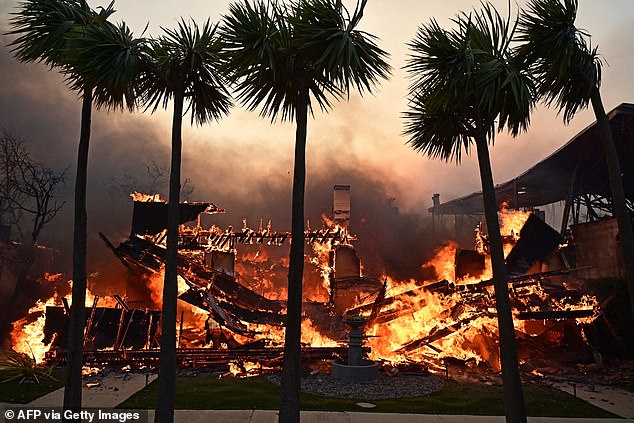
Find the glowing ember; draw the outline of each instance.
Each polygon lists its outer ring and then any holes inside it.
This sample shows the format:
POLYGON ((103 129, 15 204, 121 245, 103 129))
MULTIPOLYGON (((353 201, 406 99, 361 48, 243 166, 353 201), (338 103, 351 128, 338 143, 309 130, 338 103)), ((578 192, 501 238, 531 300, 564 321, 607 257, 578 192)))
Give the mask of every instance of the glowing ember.
POLYGON ((253 362, 247 361, 241 362, 235 362, 229 363, 229 372, 233 375, 237 377, 247 377, 256 376, 262 373, 263 368, 261 364, 253 362))

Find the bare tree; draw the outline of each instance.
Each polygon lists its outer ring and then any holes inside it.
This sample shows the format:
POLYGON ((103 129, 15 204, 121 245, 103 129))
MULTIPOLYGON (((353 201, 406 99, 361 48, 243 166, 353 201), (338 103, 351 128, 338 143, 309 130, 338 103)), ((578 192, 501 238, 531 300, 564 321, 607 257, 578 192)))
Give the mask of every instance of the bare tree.
POLYGON ((24 287, 24 282, 35 259, 35 245, 43 227, 53 219, 64 205, 64 201, 58 202, 56 196, 58 188, 65 183, 66 169, 55 170, 36 160, 31 156, 27 142, 4 127, 0 127, 0 223, 16 229, 19 237, 24 243, 11 246, 5 244, 1 246, 0 267, 0 279, 4 275, 5 258, 10 256, 14 266, 13 273, 17 276, 10 281, 4 278, 4 296, 0 305, 0 333, 4 333, 11 319, 10 307, 19 297, 24 287), (25 231, 22 227, 29 227, 25 231))
POLYGON ((22 238, 28 233, 30 243, 35 244, 43 227, 54 218, 63 206, 65 202, 56 200, 58 188, 65 183, 67 169, 58 170, 51 168, 32 158, 26 141, 0 126, 0 219, 4 222, 15 226, 22 238), (32 219, 27 231, 22 229, 29 215, 32 219))

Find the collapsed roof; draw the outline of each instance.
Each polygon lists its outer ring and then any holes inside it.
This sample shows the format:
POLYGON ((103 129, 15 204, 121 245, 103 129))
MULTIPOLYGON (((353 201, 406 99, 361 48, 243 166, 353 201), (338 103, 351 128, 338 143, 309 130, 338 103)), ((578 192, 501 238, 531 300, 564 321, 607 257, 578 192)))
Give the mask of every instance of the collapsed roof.
MULTIPOLYGON (((597 122, 594 122, 549 156, 517 177, 496 186, 495 190, 498 207, 504 203, 515 209, 541 206, 584 195, 594 195, 611 198, 611 193, 604 152, 602 146, 597 122)), ((627 199, 634 200, 634 168, 629 164, 634 163, 634 104, 623 103, 608 113, 609 120, 620 161, 625 194, 627 199)), ((430 213, 456 215, 483 214, 483 203, 481 190, 479 191, 428 209, 430 213)))

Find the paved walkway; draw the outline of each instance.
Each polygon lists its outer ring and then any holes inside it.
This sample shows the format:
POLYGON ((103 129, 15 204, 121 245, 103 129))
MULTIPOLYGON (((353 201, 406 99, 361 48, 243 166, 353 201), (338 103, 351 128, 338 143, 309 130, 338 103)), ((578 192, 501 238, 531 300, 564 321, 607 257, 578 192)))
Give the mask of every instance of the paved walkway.
MULTIPOLYGON (((302 423, 474 423, 505 423, 505 418, 501 416, 424 415, 420 414, 390 414, 359 412, 341 412, 301 411, 302 423)), ((634 394, 612 388, 587 385, 577 385, 577 396, 600 407, 629 419, 595 419, 528 417, 529 423, 617 423, 634 422, 634 394)), ((83 388, 82 404, 86 408, 110 408, 114 407, 155 379, 156 375, 147 376, 140 374, 112 374, 104 377, 98 385, 83 388)), ((210 422, 233 423, 277 423, 278 417, 277 410, 175 410, 175 423, 206 423, 210 422)), ((0 407, 61 407, 63 402, 63 387, 26 405, 0 403, 0 407)), ((573 386, 568 384, 559 384, 558 388, 572 393, 573 386)), ((153 421, 154 411, 150 409, 148 423, 153 421)))
MULTIPOLYGON (((501 416, 477 416, 443 415, 399 414, 391 413, 387 414, 358 412, 333 412, 305 411, 301 413, 301 423, 490 423, 505 423, 505 418, 501 416)), ((175 415, 175 423, 207 423, 211 422, 234 423, 278 423, 277 411, 269 410, 240 410, 226 411, 176 410, 175 415)), ((528 423, 615 423, 634 422, 630 419, 593 419, 529 417, 528 423)), ((153 411, 150 411, 149 421, 153 422, 153 411)))
MULTIPOLYGON (((91 386, 84 385, 82 389, 82 406, 85 408, 113 408, 141 389, 146 386, 146 375, 140 374, 124 373, 126 374, 111 374, 107 375, 101 380, 99 384, 91 386)), ((63 407, 63 402, 64 388, 60 388, 29 403, 27 406, 38 407, 63 407)), ((148 375, 147 382, 148 383, 156 379, 157 375, 148 375)))
POLYGON ((576 396, 585 401, 619 416, 627 418, 634 419, 634 393, 620 389, 607 386, 584 384, 556 383, 553 387, 574 395, 576 390, 576 396))

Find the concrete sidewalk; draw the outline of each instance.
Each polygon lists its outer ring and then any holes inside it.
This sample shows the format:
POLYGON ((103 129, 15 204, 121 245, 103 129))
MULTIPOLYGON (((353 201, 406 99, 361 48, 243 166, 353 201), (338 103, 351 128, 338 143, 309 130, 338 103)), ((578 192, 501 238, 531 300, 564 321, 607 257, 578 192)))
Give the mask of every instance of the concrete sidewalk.
MULTIPOLYGON (((490 422, 497 423, 505 423, 505 418, 501 416, 475 416, 453 415, 432 415, 410 414, 352 412, 338 412, 304 411, 300 413, 302 423, 486 423, 490 422)), ((217 410, 175 410, 175 423, 206 423, 211 422, 234 423, 277 423, 278 417, 277 410, 229 410, 225 411, 217 410)), ((528 423, 615 423, 634 422, 632 419, 619 419, 615 418, 605 419, 587 418, 589 419, 569 418, 528 417, 528 423)), ((149 422, 153 421, 154 413, 152 409, 149 413, 149 422)))
MULTIPOLYGON (((85 408, 112 408, 123 402, 132 395, 143 388, 157 377, 155 374, 147 376, 143 374, 123 373, 108 374, 96 385, 88 387, 85 383, 82 389, 82 406, 85 408)), ((64 388, 61 388, 24 405, 34 407, 63 407, 64 388)))
POLYGON ((594 385, 587 384, 557 383, 552 386, 577 397, 589 403, 622 417, 627 418, 634 419, 634 393, 608 386, 594 385))
MULTIPOLYGON (((436 415, 351 412, 301 411, 302 423, 451 423, 505 423, 505 418, 500 416, 436 415)), ((83 387, 82 404, 84 408, 113 408, 146 385, 146 376, 142 374, 112 374, 104 377, 97 386, 83 387)), ((233 423, 278 423, 278 410, 175 410, 175 423, 206 423, 210 422, 233 423)), ((630 417, 630 406, 634 405, 634 396, 620 397, 624 393, 619 390, 610 391, 609 401, 598 395, 596 390, 590 390, 578 385, 577 396, 587 400, 592 400, 584 396, 598 396, 594 398, 596 405, 605 408, 611 407, 611 412, 630 417)), ((529 423, 615 423, 634 422, 633 418, 627 419, 611 418, 607 419, 585 418, 587 419, 569 418, 528 417, 529 423)), ((25 405, 0 403, 0 407, 61 407, 63 402, 63 387, 25 405)), ((148 410, 148 423, 153 423, 154 410, 148 410)), ((147 382, 154 380, 157 375, 149 375, 147 382)), ((557 386, 563 390, 567 390, 568 386, 557 386)), ((601 390, 602 395, 607 393, 601 390)))
MULTIPOLYGON (((501 416, 438 415, 383 413, 349 412, 303 411, 301 417, 301 423, 505 423, 505 418, 501 416)), ((211 422, 226 423, 278 423, 278 412, 274 410, 175 410, 175 423, 207 423, 211 422)), ((634 419, 628 419, 608 418, 604 419, 590 418, 561 418, 539 417, 528 417, 528 423, 633 423, 634 419)), ((35 406, 0 403, 1 416, 4 423, 4 408, 27 408, 35 406)), ((154 419, 154 410, 147 410, 148 416, 147 423, 152 423, 154 419)), ((121 411, 137 411, 135 410, 117 410, 121 411)))

